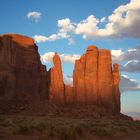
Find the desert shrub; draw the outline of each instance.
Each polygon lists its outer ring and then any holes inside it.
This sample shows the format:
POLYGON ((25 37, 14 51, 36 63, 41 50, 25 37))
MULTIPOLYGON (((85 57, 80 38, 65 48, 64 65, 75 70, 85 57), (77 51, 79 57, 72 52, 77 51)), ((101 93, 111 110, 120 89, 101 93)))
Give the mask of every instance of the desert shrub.
POLYGON ((30 132, 31 132, 33 125, 32 127, 32 122, 26 120, 20 119, 18 120, 16 120, 13 125, 13 134, 26 134, 30 132))
POLYGON ((90 132, 95 134, 95 135, 103 137, 101 136, 107 136, 111 137, 112 136, 114 132, 112 128, 110 127, 105 127, 95 126, 93 127, 92 127, 90 132))
POLYGON ((47 124, 44 122, 37 122, 39 123, 34 123, 32 127, 36 130, 42 133, 43 132, 47 129, 47 124))
POLYGON ((54 130, 55 134, 61 139, 64 140, 68 140, 69 136, 69 134, 67 126, 63 125, 59 125, 55 127, 54 130))
POLYGON ((6 127, 12 124, 12 120, 3 115, 0 115, 0 126, 2 126, 6 127))

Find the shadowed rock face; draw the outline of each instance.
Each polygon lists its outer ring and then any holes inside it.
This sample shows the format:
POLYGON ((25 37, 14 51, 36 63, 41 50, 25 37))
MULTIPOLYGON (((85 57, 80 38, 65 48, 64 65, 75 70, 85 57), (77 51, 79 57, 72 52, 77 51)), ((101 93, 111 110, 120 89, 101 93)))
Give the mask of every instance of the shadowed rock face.
POLYGON ((120 92, 119 88, 120 78, 119 69, 119 65, 118 64, 114 64, 113 67, 113 77, 114 87, 115 101, 115 107, 117 112, 120 112, 120 92))
POLYGON ((114 64, 112 70, 112 65, 111 54, 109 50, 100 50, 95 46, 89 46, 86 51, 79 60, 76 60, 73 75, 73 87, 68 85, 64 85, 61 62, 59 55, 56 52, 53 58, 53 62, 54 66, 47 72, 46 67, 41 64, 37 46, 31 38, 16 34, 9 34, 0 36, 0 99, 11 99, 32 100, 36 99, 37 100, 44 100, 48 99, 54 103, 69 103, 75 106, 75 103, 79 103, 85 106, 85 104, 89 103, 93 105, 100 106, 105 109, 110 111, 120 113, 120 96, 119 85, 120 79, 119 68, 118 64, 114 64))
POLYGON ((34 44, 34 40, 31 38, 16 34, 6 34, 8 35, 4 35, 0 36, 0 97, 13 98, 29 99, 36 98, 48 98, 48 96, 47 77, 46 79, 47 74, 45 66, 42 65, 40 61, 40 57, 38 53, 38 49, 36 45, 34 44))
POLYGON ((64 93, 64 87, 63 76, 62 72, 61 61, 59 56, 56 52, 53 58, 53 62, 54 66, 49 70, 49 85, 50 101, 51 101, 58 103, 63 103, 65 102, 64 93))
POLYGON ((120 98, 119 85, 120 77, 119 73, 118 66, 117 64, 114 65, 114 69, 112 72, 112 65, 111 54, 109 50, 98 50, 97 47, 93 46, 89 46, 85 54, 83 54, 79 60, 76 60, 73 76, 74 84, 74 91, 76 103, 77 102, 91 103, 96 104, 108 108, 109 110, 113 110, 119 112, 120 110, 120 98))
POLYGON ((64 91, 65 95, 65 103, 74 103, 74 98, 73 87, 72 87, 69 85, 65 85, 65 91, 64 89, 65 93, 64 91))

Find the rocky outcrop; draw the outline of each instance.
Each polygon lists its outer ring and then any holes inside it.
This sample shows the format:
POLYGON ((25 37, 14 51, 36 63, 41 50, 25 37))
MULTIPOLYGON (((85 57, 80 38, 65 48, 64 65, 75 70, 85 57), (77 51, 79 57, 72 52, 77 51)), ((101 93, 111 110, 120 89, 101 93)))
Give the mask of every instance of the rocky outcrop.
POLYGON ((114 109, 114 97, 113 82, 112 69, 112 65, 111 54, 109 50, 107 50, 101 49, 103 50, 99 50, 98 63, 98 89, 99 99, 98 99, 99 101, 101 106, 105 106, 105 107, 114 109))
POLYGON ((120 92, 119 88, 120 78, 119 69, 119 65, 118 64, 114 64, 113 67, 113 77, 114 87, 115 101, 115 110, 118 112, 120 112, 120 92))
POLYGON ((73 81, 75 100, 77 102, 92 103, 98 105, 103 106, 109 109, 110 110, 119 111, 119 107, 120 103, 119 101, 120 97, 119 88, 119 74, 118 65, 116 64, 114 65, 114 69, 112 72, 112 65, 111 54, 109 50, 103 50, 105 49, 98 50, 96 46, 89 46, 85 54, 83 54, 79 60, 76 60, 73 76, 73 81), (118 108, 117 110, 115 109, 118 108))
POLYGON ((77 103, 78 101, 83 102, 89 102, 96 103, 97 101, 97 73, 98 55, 98 51, 97 47, 93 46, 89 46, 85 54, 81 56, 82 57, 78 60, 76 60, 75 65, 73 76, 74 82, 74 92, 76 97, 77 103))
POLYGON ((56 52, 53 58, 53 62, 54 66, 49 70, 49 85, 50 101, 58 103, 64 103, 65 101, 64 90, 64 86, 63 77, 62 70, 61 61, 59 56, 56 52))
POLYGON ((54 66, 47 72, 46 67, 40 63, 40 57, 38 53, 38 48, 34 42, 35 41, 31 38, 16 34, 7 34, 0 36, 0 99, 12 99, 16 100, 19 99, 23 101, 26 100, 42 100, 44 101, 49 100, 50 102, 64 104, 64 103, 73 105, 80 105, 80 107, 89 104, 98 108, 99 106, 104 109, 114 112, 120 112, 120 96, 119 85, 120 79, 119 68, 118 64, 114 64, 113 69, 112 66, 111 54, 109 50, 102 49, 100 50, 95 46, 89 46, 86 51, 79 60, 76 60, 73 75, 73 87, 64 84, 63 77, 61 62, 59 55, 56 52, 53 58, 53 62, 54 66))
POLYGON ((74 98, 73 87, 70 85, 65 85, 64 94, 65 92, 65 103, 69 103, 67 104, 72 103, 74 102, 74 98))
POLYGON ((28 99, 35 99, 43 98, 47 99, 48 97, 47 77, 46 79, 47 74, 45 66, 42 65, 40 61, 40 57, 38 53, 38 49, 34 42, 35 41, 31 38, 16 34, 7 34, 5 35, 1 35, 0 38, 0 98, 6 98, 13 99, 11 98, 17 99, 15 98, 28 99))

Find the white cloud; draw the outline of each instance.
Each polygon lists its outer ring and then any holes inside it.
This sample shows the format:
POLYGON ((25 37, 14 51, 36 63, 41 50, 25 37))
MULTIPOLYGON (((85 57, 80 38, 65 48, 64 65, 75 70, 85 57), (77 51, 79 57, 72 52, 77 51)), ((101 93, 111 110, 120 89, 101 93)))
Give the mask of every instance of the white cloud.
POLYGON ((75 30, 75 33, 78 34, 82 34, 83 35, 83 39, 87 39, 89 37, 95 36, 98 30, 97 25, 99 22, 100 21, 93 16, 95 15, 91 15, 85 20, 84 20, 77 24, 77 26, 75 30))
MULTIPOLYGON (((59 54, 61 61, 65 63, 65 62, 68 63, 75 63, 75 59, 76 60, 80 58, 80 55, 76 54, 59 54)), ((48 63, 52 62, 53 56, 54 56, 54 52, 49 52, 47 53, 46 53, 42 55, 41 56, 41 61, 44 63, 48 63)))
POLYGON ((80 55, 76 54, 60 54, 60 57, 63 63, 64 62, 75 63, 75 59, 76 60, 80 58, 80 55))
POLYGON ((35 40, 37 40, 35 41, 39 43, 42 42, 46 42, 46 41, 50 42, 62 39, 68 39, 68 45, 73 45, 75 42, 73 38, 72 39, 69 33, 73 31, 74 29, 75 28, 73 23, 71 23, 70 19, 67 18, 65 19, 58 20, 58 25, 57 25, 59 29, 58 28, 58 32, 47 37, 46 36, 38 35, 34 35, 37 36, 35 40), (42 38, 44 39, 39 39, 42 38))
POLYGON ((41 59, 42 63, 51 63, 53 59, 53 57, 55 53, 56 52, 49 52, 47 53, 46 53, 42 55, 41 54, 41 59))
POLYGON ((40 35, 35 35, 34 38, 35 42, 39 43, 42 42, 46 42, 47 41, 47 37, 40 35))
MULTIPOLYGON (((100 19, 96 18, 94 15, 90 15, 85 19, 77 23, 71 22, 71 20, 69 18, 61 19, 57 21, 58 31, 55 33, 47 37, 47 41, 55 41, 61 39, 66 39, 70 40, 71 36, 71 35, 75 34, 78 35, 82 35, 82 38, 85 39, 92 39, 111 38, 125 38, 129 37, 134 38, 140 38, 140 0, 131 0, 128 4, 119 6, 119 7, 115 9, 111 15, 107 17, 103 17, 100 19), (104 28, 100 28, 99 25, 100 23, 104 23, 104 28)), ((28 18, 32 18, 31 17, 35 19, 40 17, 41 15, 33 12, 28 15, 28 18)))
POLYGON ((27 18, 30 19, 35 20, 33 21, 38 22, 41 17, 42 14, 40 12, 34 11, 29 12, 27 14, 27 18))
POLYGON ((73 31, 75 28, 73 22, 72 24, 69 18, 64 19, 58 20, 58 27, 60 28, 59 32, 63 32, 67 33, 73 31))
POLYGON ((120 57, 123 53, 124 52, 120 49, 121 50, 113 50, 112 49, 111 54, 116 57, 120 57))
POLYGON ((122 61, 123 57, 122 59, 124 52, 120 49, 116 50, 111 50, 112 57, 113 63, 120 63, 118 62, 122 61))
POLYGON ((131 0, 129 4, 119 6, 119 7, 114 10, 113 14, 108 17, 108 22, 105 26, 105 28, 100 28, 99 29, 98 24, 105 21, 107 19, 104 17, 100 19, 100 20, 94 17, 94 15, 90 15, 86 20, 81 21, 78 25, 76 29, 76 34, 82 34, 84 38, 84 39, 91 38, 95 38, 112 37, 116 38, 121 37, 132 37, 136 38, 140 37, 140 0, 131 0))

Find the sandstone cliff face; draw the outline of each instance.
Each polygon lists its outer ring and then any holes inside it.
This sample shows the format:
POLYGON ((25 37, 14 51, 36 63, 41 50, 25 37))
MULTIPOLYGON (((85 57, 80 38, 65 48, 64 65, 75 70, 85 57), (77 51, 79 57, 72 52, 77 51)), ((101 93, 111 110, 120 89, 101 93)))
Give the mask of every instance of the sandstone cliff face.
POLYGON ((0 36, 0 97, 3 98, 3 97, 10 98, 15 98, 28 99, 45 97, 46 99, 48 96, 48 92, 47 81, 46 76, 47 74, 45 66, 42 65, 40 61, 40 57, 38 53, 38 49, 34 42, 34 40, 28 37, 16 34, 6 34, 8 35, 4 35, 0 36))
POLYGON ((32 100, 36 99, 37 100, 41 99, 44 100, 48 99, 54 103, 69 103, 73 105, 75 103, 83 103, 83 106, 88 103, 106 108, 108 110, 119 113, 120 111, 120 96, 119 85, 120 79, 119 68, 118 64, 114 64, 113 68, 112 70, 112 65, 111 54, 109 50, 100 50, 95 46, 89 46, 86 51, 79 60, 76 60, 73 75, 73 87, 68 85, 64 85, 61 61, 59 56, 56 52, 53 58, 53 62, 54 66, 47 72, 46 67, 41 64, 37 46, 35 45, 34 40, 28 37, 23 36, 16 34, 8 34, 0 36, 0 99, 11 99, 32 100))
POLYGON ((98 51, 97 47, 93 46, 89 46, 85 54, 78 60, 76 60, 74 72, 73 76, 74 82, 74 91, 76 98, 77 101, 88 102, 93 102, 91 103, 97 102, 97 94, 94 93, 97 93, 97 73, 98 55, 98 51))
POLYGON ((65 102, 64 91, 64 87, 63 76, 62 72, 61 61, 59 56, 56 52, 53 58, 53 62, 54 66, 49 70, 49 85, 50 101, 58 103, 63 103, 65 102))
POLYGON ((112 65, 111 54, 109 50, 98 50, 97 47, 93 46, 89 46, 85 54, 83 54, 79 60, 76 60, 73 76, 74 93, 76 102, 92 103, 98 105, 103 106, 109 109, 110 110, 119 111, 120 106, 119 108, 120 103, 119 98, 120 100, 119 85, 119 79, 120 81, 118 66, 117 64, 114 65, 114 69, 112 72, 112 65), (115 109, 118 108, 117 110, 115 109))
POLYGON ((113 110, 114 106, 114 97, 113 82, 112 69, 112 65, 111 54, 109 50, 99 50, 98 65, 98 86, 99 90, 98 91, 99 97, 99 101, 101 106, 104 106, 108 108, 112 108, 113 110))
POLYGON ((74 103, 74 98, 73 87, 72 87, 69 85, 65 85, 64 94, 65 92, 65 103, 69 103, 67 104, 71 103, 74 103))
POLYGON ((120 92, 119 88, 120 78, 119 69, 119 65, 118 64, 114 64, 113 67, 113 77, 114 87, 115 101, 115 108, 117 112, 120 112, 120 92))

